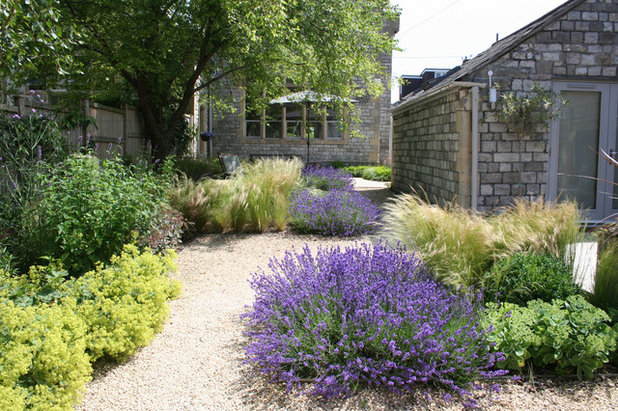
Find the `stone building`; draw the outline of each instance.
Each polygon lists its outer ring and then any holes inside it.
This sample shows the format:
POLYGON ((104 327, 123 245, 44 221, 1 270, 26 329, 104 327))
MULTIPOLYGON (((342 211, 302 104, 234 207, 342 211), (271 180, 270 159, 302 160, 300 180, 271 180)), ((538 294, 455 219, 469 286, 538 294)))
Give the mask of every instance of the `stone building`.
MULTIPOLYGON (((351 163, 390 163, 391 116, 390 89, 385 87, 383 94, 377 98, 365 98, 354 103, 360 115, 360 124, 355 125, 360 137, 352 137, 349 132, 343 132, 335 116, 330 113, 320 113, 309 110, 313 94, 309 91, 297 91, 287 98, 283 98, 274 103, 263 113, 257 115, 245 112, 244 91, 240 88, 231 88, 232 98, 235 102, 235 113, 214 113, 212 124, 214 136, 212 153, 222 152, 237 154, 241 157, 260 156, 297 156, 306 161, 309 150, 309 162, 327 162, 336 160, 351 163)), ((392 70, 392 55, 382 53, 381 60, 386 78, 390 78, 392 70)), ((385 29, 391 36, 398 31, 399 21, 387 23, 385 29)), ((206 151, 205 143, 197 151, 206 151)))
POLYGON ((615 157, 618 150, 617 120, 618 116, 618 2, 614 0, 571 0, 495 44, 472 59, 467 61, 427 89, 404 98, 393 108, 393 188, 403 191, 424 190, 430 199, 438 202, 455 201, 465 206, 484 211, 491 211, 511 203, 515 197, 523 196, 530 199, 542 196, 550 200, 567 197, 576 199, 590 220, 600 220, 618 211, 618 200, 612 200, 610 193, 618 194, 618 189, 610 182, 618 180, 618 172, 597 154, 601 148, 615 157), (530 135, 519 138, 507 126, 496 119, 496 110, 500 108, 500 94, 509 92, 527 96, 535 84, 562 95, 568 102, 559 117, 530 135), (490 75, 493 85, 499 84, 497 104, 489 101, 490 75))

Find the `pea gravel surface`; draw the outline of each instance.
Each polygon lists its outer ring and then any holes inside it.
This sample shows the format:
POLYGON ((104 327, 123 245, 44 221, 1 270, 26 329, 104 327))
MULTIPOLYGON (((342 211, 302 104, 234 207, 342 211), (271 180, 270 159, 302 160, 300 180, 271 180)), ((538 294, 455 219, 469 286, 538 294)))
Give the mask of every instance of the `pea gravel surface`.
MULTIPOLYGON (((170 302, 170 316, 163 329, 149 346, 142 348, 124 364, 96 364, 93 380, 87 385, 79 410, 361 410, 462 409, 458 404, 442 402, 440 391, 418 392, 401 396, 382 390, 366 389, 349 398, 326 401, 300 393, 287 393, 285 387, 255 372, 251 365, 243 363, 245 339, 240 316, 253 301, 253 293, 248 281, 259 268, 266 268, 270 257, 280 257, 289 249, 299 250, 307 243, 311 249, 338 245, 350 246, 363 241, 375 242, 377 238, 338 239, 281 232, 257 235, 235 234, 207 235, 194 240, 179 253, 177 278, 183 282, 184 293, 177 299, 170 302)), ((570 379, 538 378, 533 381, 503 381, 501 394, 480 395, 479 402, 483 408, 511 410, 618 410, 618 376, 598 376, 594 380, 582 382, 570 379)), ((377 197, 386 198, 383 187, 377 187, 382 191, 377 197)))

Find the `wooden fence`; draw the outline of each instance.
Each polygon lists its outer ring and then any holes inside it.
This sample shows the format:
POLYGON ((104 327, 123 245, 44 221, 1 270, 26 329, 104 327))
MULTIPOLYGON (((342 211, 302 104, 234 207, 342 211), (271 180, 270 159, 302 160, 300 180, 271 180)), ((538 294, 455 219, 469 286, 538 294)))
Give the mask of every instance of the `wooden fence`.
MULTIPOLYGON (((149 147, 146 143, 145 133, 142 119, 137 110, 133 107, 125 105, 120 109, 86 101, 83 108, 85 113, 94 119, 95 125, 89 125, 86 130, 81 127, 66 131, 68 143, 73 146, 94 146, 97 157, 106 158, 113 154, 118 154, 135 158, 143 154, 149 147)), ((48 104, 35 103, 28 101, 18 101, 15 105, 0 104, 0 114, 9 115, 28 113, 34 111, 39 114, 50 116, 58 115, 54 107, 48 104)))

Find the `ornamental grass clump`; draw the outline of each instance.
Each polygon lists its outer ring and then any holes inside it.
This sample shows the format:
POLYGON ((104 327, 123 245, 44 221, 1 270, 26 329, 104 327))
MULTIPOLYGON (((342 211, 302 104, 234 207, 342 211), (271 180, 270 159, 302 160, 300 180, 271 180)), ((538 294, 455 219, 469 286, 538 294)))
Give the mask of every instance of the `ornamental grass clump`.
POLYGON ((219 232, 236 231, 263 232, 269 229, 283 230, 288 222, 288 211, 290 194, 300 180, 301 164, 299 160, 265 159, 252 164, 243 164, 241 172, 234 174, 231 179, 225 180, 203 179, 195 183, 187 177, 180 177, 176 185, 170 192, 171 203, 192 225, 197 232, 219 232))
POLYGON ((360 193, 344 189, 336 189, 326 192, 319 190, 301 189, 293 192, 291 198, 289 211, 291 227, 295 230, 304 233, 314 233, 335 236, 351 236, 374 233, 381 215, 380 209, 360 193))
POLYGON ((335 189, 350 190, 354 190, 352 175, 342 169, 338 169, 331 167, 323 167, 316 165, 306 165, 302 172, 302 180, 306 187, 314 187, 318 189, 327 191, 335 189))
POLYGON ((470 400, 473 381, 480 377, 503 375, 503 371, 489 371, 495 362, 503 359, 499 353, 492 353, 483 328, 479 326, 479 296, 468 297, 461 293, 454 294, 432 277, 424 263, 401 248, 394 249, 381 242, 374 246, 364 244, 346 248, 319 249, 314 256, 307 245, 300 253, 288 252, 281 260, 271 259, 269 273, 262 271, 253 276, 252 286, 256 293, 256 299, 250 312, 244 314, 246 331, 251 340, 246 349, 248 362, 256 364, 261 372, 287 384, 289 390, 307 380, 313 381, 312 393, 327 397, 350 394, 355 389, 366 386, 385 387, 396 392, 411 391, 422 385, 436 384, 459 393, 466 401, 470 400))
POLYGON ((405 194, 397 197, 394 202, 387 204, 384 220, 387 231, 394 240, 402 242, 411 249, 415 250, 439 277, 444 282, 454 287, 465 286, 483 287, 483 277, 496 261, 518 253, 540 253, 563 259, 568 256, 568 245, 576 242, 580 233, 580 217, 576 204, 572 202, 564 202, 556 203, 544 202, 542 198, 532 202, 518 200, 501 214, 485 217, 455 204, 450 204, 445 207, 431 204, 415 194, 405 194))

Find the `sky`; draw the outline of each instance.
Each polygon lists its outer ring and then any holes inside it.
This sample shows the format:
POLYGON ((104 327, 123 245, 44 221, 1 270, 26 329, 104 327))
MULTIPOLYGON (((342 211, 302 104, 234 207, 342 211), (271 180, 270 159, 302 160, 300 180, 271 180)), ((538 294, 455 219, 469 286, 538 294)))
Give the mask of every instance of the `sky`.
MULTIPOLYGON (((449 69, 461 64, 464 57, 473 57, 491 46, 496 40, 496 33, 501 39, 514 32, 565 2, 565 0, 392 0, 392 4, 397 4, 401 10, 399 33, 396 35, 401 51, 393 52, 393 76, 398 77, 402 75, 418 75, 426 68, 445 68, 449 69)), ((394 84, 392 92, 392 102, 398 100, 398 86, 394 84)))

